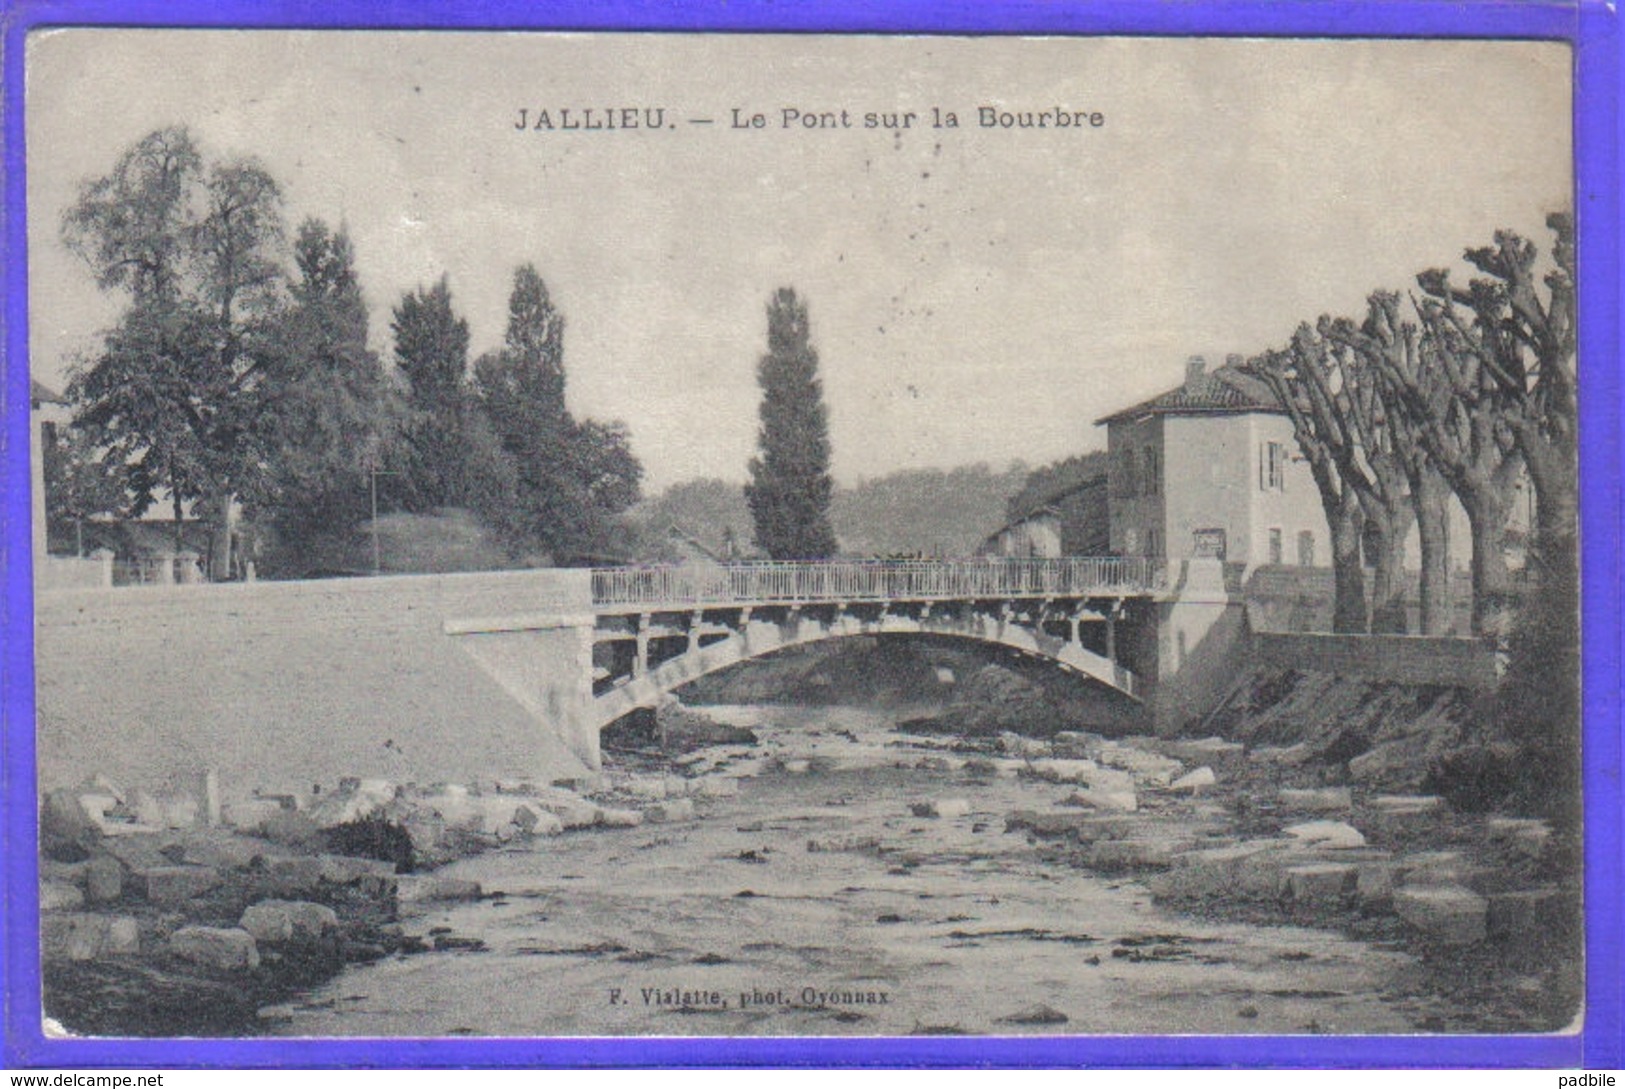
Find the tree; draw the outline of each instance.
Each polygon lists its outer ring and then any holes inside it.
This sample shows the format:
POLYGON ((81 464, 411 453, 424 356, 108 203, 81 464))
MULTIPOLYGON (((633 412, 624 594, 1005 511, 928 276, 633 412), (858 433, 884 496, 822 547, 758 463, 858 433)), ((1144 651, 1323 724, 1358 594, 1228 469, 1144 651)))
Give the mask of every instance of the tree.
POLYGON ((1354 421, 1366 446, 1381 450, 1401 471, 1418 533, 1420 573, 1419 588, 1421 632, 1427 635, 1441 635, 1449 625, 1448 503, 1452 489, 1428 452, 1419 421, 1408 409, 1406 399, 1389 375, 1393 367, 1410 374, 1415 371, 1421 345, 1418 325, 1400 318, 1400 296, 1391 292, 1376 292, 1369 298, 1367 319, 1357 328, 1347 319, 1320 319, 1321 334, 1341 347, 1345 353, 1359 347, 1353 358, 1361 361, 1361 382, 1367 394, 1357 401, 1354 421), (1392 363, 1387 369, 1370 357, 1376 351, 1392 363))
POLYGON ((832 489, 827 411, 823 403, 816 351, 811 344, 807 307, 791 288, 780 288, 767 306, 768 350, 760 359, 757 374, 762 393, 758 439, 759 456, 751 460, 745 494, 753 518, 756 545, 776 560, 818 559, 832 556, 838 548, 829 517, 832 489))
POLYGON ((422 513, 445 507, 466 507, 499 524, 511 505, 515 480, 514 467, 504 454, 498 438, 472 395, 467 382, 469 328, 453 308, 448 280, 444 276, 431 288, 407 293, 394 310, 393 328, 396 365, 408 385, 406 421, 403 427, 404 465, 399 476, 391 477, 388 491, 407 511, 422 513))
POLYGON ((256 504, 274 532, 274 546, 267 562, 272 573, 307 571, 318 539, 349 533, 370 515, 370 471, 399 459, 395 443, 395 414, 378 355, 368 348, 368 315, 356 270, 352 243, 343 227, 335 232, 318 219, 307 219, 300 227, 294 249, 298 277, 289 289, 293 300, 280 331, 276 424, 268 485, 256 504))
POLYGON ((1523 800, 1571 824, 1579 821, 1580 776, 1578 470, 1576 265, 1572 216, 1555 213, 1546 221, 1554 236, 1549 271, 1537 278, 1538 251, 1535 245, 1508 231, 1497 232, 1491 246, 1466 250, 1465 260, 1482 274, 1460 290, 1441 269, 1424 273, 1418 280, 1428 298, 1422 314, 1449 353, 1439 361, 1452 374, 1469 375, 1493 392, 1483 400, 1496 408, 1499 426, 1511 432, 1520 464, 1527 470, 1536 498, 1534 546, 1529 563, 1539 589, 1524 596, 1510 641, 1508 670, 1497 697, 1497 719, 1521 742, 1520 791, 1523 800))
POLYGON ((1287 351, 1271 351, 1245 364, 1243 370, 1264 380, 1287 410, 1293 424, 1295 438, 1310 467, 1330 530, 1334 585, 1333 632, 1362 634, 1369 626, 1362 559, 1362 548, 1371 500, 1361 500, 1361 487, 1371 487, 1351 452, 1352 440, 1322 371, 1328 360, 1324 348, 1306 324, 1298 328, 1287 351))
POLYGON ((1471 280, 1466 291, 1453 286, 1446 270, 1430 270, 1417 278, 1424 292, 1437 304, 1425 311, 1431 322, 1456 334, 1440 340, 1469 358, 1452 360, 1455 367, 1475 369, 1497 389, 1503 422, 1511 431, 1536 493, 1537 560, 1558 578, 1572 578, 1577 557, 1577 498, 1578 442, 1576 351, 1576 267, 1572 216, 1560 213, 1549 216, 1546 223, 1553 232, 1552 267, 1544 276, 1544 300, 1536 278, 1537 247, 1511 231, 1497 232, 1492 246, 1469 249, 1464 258, 1485 276, 1471 280))
POLYGON ((611 551, 610 518, 638 500, 641 467, 633 456, 624 425, 574 420, 565 402, 564 321, 534 265, 526 264, 515 271, 503 349, 482 356, 475 366, 475 391, 499 442, 515 467, 514 505, 509 526, 525 544, 546 549, 557 563, 611 551))
POLYGON ((144 510, 167 489, 178 526, 186 502, 193 501, 215 521, 210 577, 228 578, 236 497, 256 488, 265 466, 265 386, 283 294, 281 195, 275 180, 253 159, 236 159, 207 165, 184 127, 154 131, 124 153, 107 176, 84 183, 62 226, 65 243, 88 262, 101 289, 126 293, 130 305, 94 360, 76 374, 68 393, 81 406, 76 421, 92 442, 127 467, 136 514, 144 510))
POLYGON ((120 516, 126 511, 129 501, 123 468, 105 458, 79 428, 54 428, 52 439, 42 448, 43 472, 48 524, 71 524, 74 529, 76 555, 83 555, 83 522, 98 515, 120 516))
POLYGON ((1327 332, 1353 349, 1382 374, 1392 395, 1392 405, 1409 420, 1429 459, 1449 483, 1467 514, 1472 536, 1473 632, 1504 642, 1510 630, 1512 590, 1504 547, 1510 501, 1522 461, 1507 421, 1508 396, 1463 341, 1463 331, 1435 299, 1416 303, 1419 335, 1410 336, 1375 296, 1372 304, 1379 318, 1358 331, 1349 323, 1327 325, 1327 332))

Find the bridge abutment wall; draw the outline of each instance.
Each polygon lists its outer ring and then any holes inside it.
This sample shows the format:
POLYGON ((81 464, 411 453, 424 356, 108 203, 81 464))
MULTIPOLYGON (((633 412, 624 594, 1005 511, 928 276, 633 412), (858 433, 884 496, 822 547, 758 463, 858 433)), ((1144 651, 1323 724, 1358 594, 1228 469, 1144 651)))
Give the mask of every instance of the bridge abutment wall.
POLYGON ((1251 650, 1244 604, 1227 591, 1222 563, 1216 559, 1197 558, 1186 561, 1167 597, 1156 603, 1155 630, 1148 636, 1154 645, 1155 672, 1150 684, 1148 704, 1154 730, 1168 736, 1215 708, 1249 663, 1251 650))
POLYGON ((418 781, 467 781, 488 776, 559 778, 584 774, 596 758, 598 741, 581 727, 590 693, 591 589, 587 571, 546 570, 468 574, 43 592, 35 595, 38 764, 42 786, 72 785, 99 771, 134 789, 189 785, 202 769, 215 769, 226 797, 256 789, 303 789, 347 775, 418 781), (448 622, 521 610, 584 621, 530 633, 448 636, 448 622), (486 659, 513 663, 512 678, 488 670, 486 659))

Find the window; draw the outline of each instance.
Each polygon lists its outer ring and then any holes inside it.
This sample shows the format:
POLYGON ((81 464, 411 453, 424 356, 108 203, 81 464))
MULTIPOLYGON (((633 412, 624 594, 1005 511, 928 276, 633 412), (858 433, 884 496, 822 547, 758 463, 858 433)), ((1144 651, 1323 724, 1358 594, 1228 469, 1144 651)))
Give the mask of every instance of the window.
POLYGON ((1297 539, 1298 565, 1312 568, 1315 564, 1315 541, 1313 532, 1306 530, 1299 533, 1297 539))
POLYGON ((1266 491, 1284 491, 1287 456, 1286 447, 1282 444, 1274 441, 1265 443, 1261 453, 1260 468, 1260 489, 1266 491))
POLYGON ((1160 542, 1159 535, 1156 529, 1150 527, 1146 532, 1146 543, 1145 554, 1150 557, 1157 557, 1161 555, 1160 542))
POLYGON ((1268 530, 1268 564, 1278 566, 1284 562, 1283 551, 1283 537, 1282 530, 1278 527, 1273 527, 1268 530))
POLYGON ((1131 448, 1124 451, 1120 475, 1120 486, 1119 495, 1126 497, 1131 497, 1138 494, 1138 469, 1135 451, 1131 448))
POLYGON ((1154 446, 1146 445, 1143 450, 1143 495, 1154 496, 1158 494, 1160 489, 1160 465, 1158 451, 1154 446))
POLYGON ((1124 532, 1124 539, 1123 550, 1126 555, 1138 555, 1140 539, 1138 529, 1133 527, 1127 527, 1124 532))

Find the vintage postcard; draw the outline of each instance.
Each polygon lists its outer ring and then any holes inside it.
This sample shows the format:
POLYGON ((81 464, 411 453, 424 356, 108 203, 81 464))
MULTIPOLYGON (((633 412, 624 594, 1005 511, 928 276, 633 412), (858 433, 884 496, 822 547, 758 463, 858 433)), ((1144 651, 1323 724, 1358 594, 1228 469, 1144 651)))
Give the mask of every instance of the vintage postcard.
POLYGON ((1566 1036, 1585 1025, 1579 642, 1579 348, 1572 44, 1538 40, 133 29, 37 28, 26 45, 26 171, 42 1033, 49 1039, 685 1038, 1566 1036))

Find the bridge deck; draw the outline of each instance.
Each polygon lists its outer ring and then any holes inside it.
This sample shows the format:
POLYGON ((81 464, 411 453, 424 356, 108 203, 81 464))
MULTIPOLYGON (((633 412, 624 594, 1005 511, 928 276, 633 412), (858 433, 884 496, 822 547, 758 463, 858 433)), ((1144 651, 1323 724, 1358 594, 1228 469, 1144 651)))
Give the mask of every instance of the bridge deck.
POLYGON ((1025 559, 824 561, 612 568, 592 571, 593 606, 603 612, 657 611, 678 608, 809 604, 1120 597, 1147 596, 1165 588, 1166 572, 1161 560, 1128 557, 1067 557, 1025 559))

